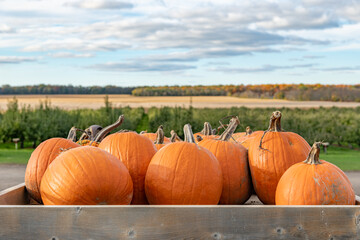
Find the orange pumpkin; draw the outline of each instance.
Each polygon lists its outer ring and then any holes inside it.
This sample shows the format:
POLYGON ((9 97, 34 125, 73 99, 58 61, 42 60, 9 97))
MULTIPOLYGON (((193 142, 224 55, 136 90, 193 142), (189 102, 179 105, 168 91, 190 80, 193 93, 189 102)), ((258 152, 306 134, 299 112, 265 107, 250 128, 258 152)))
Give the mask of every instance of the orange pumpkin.
POLYGON ((263 131, 257 131, 253 132, 249 126, 246 127, 246 132, 242 132, 233 134, 233 138, 230 139, 230 141, 236 142, 241 144, 243 146, 248 149, 252 140, 258 135, 264 134, 263 133, 263 131))
POLYGON ((164 134, 163 127, 164 126, 160 125, 156 133, 157 134, 157 138, 155 142, 154 141, 155 146, 157 149, 158 150, 159 150, 167 144, 170 144, 168 143, 164 143, 164 134))
POLYGON ((65 152, 55 159, 45 172, 40 187, 42 199, 45 205, 101 205, 106 204, 110 205, 121 204, 130 204, 133 193, 133 184, 129 173, 125 166, 114 156, 98 148, 89 146, 79 148, 75 148, 65 152))
POLYGON ((206 139, 200 142, 199 145, 211 151, 216 157, 221 165, 223 176, 223 185, 222 194, 220 200, 220 204, 243 204, 248 200, 252 192, 252 188, 247 157, 247 149, 238 143, 230 142, 229 140, 239 123, 237 116, 230 121, 227 129, 223 132, 219 139, 206 139))
POLYGON ((265 204, 275 204, 275 193, 277 184, 283 174, 288 168, 294 164, 302 161, 306 158, 310 148, 309 144, 298 134, 291 132, 284 132, 281 128, 281 114, 279 111, 275 111, 271 116, 269 128, 262 134, 257 135, 251 142, 248 151, 249 163, 254 189, 260 200, 265 204))
MULTIPOLYGON (((148 133, 145 131, 141 132, 140 131, 140 135, 144 136, 148 138, 153 142, 155 142, 157 138, 157 133, 148 133)), ((164 143, 170 143, 170 141, 171 143, 170 138, 164 136, 164 143)))
POLYGON ((112 134, 108 136, 99 144, 99 148, 104 150, 114 155, 123 162, 128 169, 133 181, 134 187, 134 194, 132 204, 148 204, 146 197, 144 187, 145 175, 152 157, 158 151, 152 141, 148 138, 135 132, 127 131, 129 132, 120 132, 112 134))
POLYGON ((209 122, 205 122, 204 125, 204 127, 202 131, 194 134, 195 142, 198 143, 200 139, 200 141, 201 141, 205 139, 213 139, 219 136, 215 134, 216 130, 212 128, 209 122))
POLYGON ((170 144, 156 153, 150 163, 145 180, 145 188, 147 197, 150 204, 218 204, 222 190, 222 174, 221 167, 215 156, 208 150, 196 144, 191 130, 191 126, 188 124, 184 126, 185 142, 177 142, 170 144))
POLYGON ((41 203, 40 186, 41 181, 44 173, 48 167, 51 162, 62 153, 62 151, 72 148, 80 147, 81 146, 68 139, 60 138, 52 138, 43 142, 35 149, 31 155, 26 168, 25 175, 25 185, 28 192, 31 197, 38 202, 41 203))
POLYGON ((295 164, 286 171, 281 178, 277 186, 276 193, 276 204, 279 205, 355 205, 355 193, 349 180, 343 171, 336 166, 323 160, 319 160, 320 146, 323 144, 317 141, 312 147, 307 159, 303 162, 295 164))

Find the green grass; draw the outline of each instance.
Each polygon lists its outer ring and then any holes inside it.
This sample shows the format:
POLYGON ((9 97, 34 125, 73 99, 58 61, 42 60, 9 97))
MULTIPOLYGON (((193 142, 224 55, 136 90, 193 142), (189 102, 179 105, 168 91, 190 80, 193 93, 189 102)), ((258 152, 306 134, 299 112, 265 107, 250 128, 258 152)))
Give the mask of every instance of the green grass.
POLYGON ((14 164, 27 164, 29 158, 33 150, 34 149, 17 149, 19 150, 11 149, 4 149, 0 148, 0 165, 1 163, 14 164))
MULTIPOLYGON (((336 165, 340 168, 345 171, 360 171, 360 150, 354 150, 345 148, 335 147, 329 147, 326 155, 322 150, 320 154, 320 159, 328 161, 336 165)), ((15 150, 13 144, 11 148, 7 145, 0 144, 0 163, 15 164, 27 164, 28 159, 29 159, 33 149, 23 149, 15 150)))
POLYGON ((320 153, 320 159, 328 161, 334 164, 344 171, 360 171, 360 151, 358 150, 354 150, 345 148, 337 147, 329 147, 326 155, 322 150, 320 153))

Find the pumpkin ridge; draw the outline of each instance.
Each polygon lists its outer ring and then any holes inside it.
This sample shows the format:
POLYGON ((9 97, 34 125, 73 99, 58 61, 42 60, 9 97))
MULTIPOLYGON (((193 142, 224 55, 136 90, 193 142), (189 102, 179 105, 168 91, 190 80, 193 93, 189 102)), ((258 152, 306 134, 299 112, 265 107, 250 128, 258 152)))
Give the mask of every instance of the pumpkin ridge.
MULTIPOLYGON (((228 166, 228 161, 226 161, 227 169, 226 168, 227 174, 227 179, 228 183, 231 183, 230 177, 230 173, 229 168, 231 166, 228 166)), ((231 188, 230 184, 227 184, 227 188, 226 190, 228 194, 227 195, 227 199, 228 197, 227 201, 228 201, 232 194, 231 193, 230 186, 231 188)), ((224 154, 223 152, 224 156, 228 156, 228 147, 223 147, 224 150, 225 148, 224 154)), ((225 141, 224 146, 226 143, 225 141)))
MULTIPOLYGON (((191 193, 190 200, 192 203, 194 196, 194 183, 197 176, 196 174, 193 175, 192 184, 191 193)), ((199 156, 197 156, 195 160, 195 171, 197 174, 198 170, 199 160, 199 156)), ((201 185, 201 190, 199 195, 203 194, 202 193, 202 190, 203 188, 201 185)), ((200 200, 198 198, 197 203, 198 205, 200 200)), ((202 171, 201 172, 202 174, 202 171)), ((202 176, 201 177, 202 179, 202 176)))
MULTIPOLYGON (((94 158, 93 157, 88 151, 85 151, 87 156, 89 157, 86 159, 90 159, 91 164, 95 167, 94 168, 95 170, 97 165, 96 162, 97 160, 94 158)), ((102 188, 98 188, 95 186, 96 193, 101 196, 103 196, 102 193, 102 188)), ((99 177, 98 173, 100 172, 96 171, 96 176, 97 182, 101 182, 101 177, 99 177)), ((102 161, 102 159, 100 160, 99 158, 99 161, 102 161)), ((79 160, 78 161, 79 163, 79 160)))
MULTIPOLYGON (((52 154, 56 146, 61 139, 59 137, 55 143, 54 143, 50 152, 50 155, 51 153, 52 154)), ((47 165, 49 166, 50 165, 49 160, 51 155, 47 158, 47 165)), ((55 156, 54 160, 56 158, 55 156)), ((61 151, 60 148, 59 150, 61 151)), ((58 155, 60 155, 59 153, 58 155)))
MULTIPOLYGON (((316 197, 316 201, 319 202, 322 200, 319 198, 319 194, 316 193, 315 195, 316 197)), ((311 166, 310 170, 314 172, 315 174, 316 172, 315 166, 311 166)), ((314 185, 317 184, 319 183, 316 183, 314 178, 312 178, 314 181, 314 185)))
MULTIPOLYGON (((60 140, 60 138, 57 138, 55 143, 53 145, 51 149, 51 151, 49 151, 50 155, 46 156, 47 160, 46 158, 47 169, 50 165, 49 160, 54 149, 57 144, 60 140)), ((36 181, 40 183, 36 184, 37 189, 39 193, 40 193, 40 189, 41 180, 39 176, 37 175, 40 174, 40 171, 37 171, 39 169, 36 169, 36 176, 36 180, 40 180, 39 181, 36 181)), ((45 144, 40 150, 40 152, 38 155, 38 159, 41 155, 40 154, 41 152, 42 154, 42 150, 45 149, 45 144)), ((36 168, 38 168, 39 162, 40 161, 36 161, 36 168)), ((43 175, 45 173, 46 169, 43 171, 43 175)), ((41 194, 40 194, 40 198, 41 198, 41 194)))
MULTIPOLYGON (((54 194, 58 196, 60 200, 61 198, 62 200, 62 196, 53 188, 54 187, 49 184, 48 183, 48 182, 45 183, 50 190, 51 188, 51 190, 53 193, 54 194)), ((51 199, 50 201, 53 203, 54 203, 51 199)), ((45 194, 46 196, 46 193, 45 194)))
MULTIPOLYGON (((176 155, 177 156, 176 160, 176 164, 174 172, 177 172, 177 169, 179 165, 179 161, 180 157, 184 154, 182 150, 185 148, 186 144, 185 142, 180 150, 177 151, 181 153, 176 155)), ((177 175, 175 174, 172 181, 171 199, 173 199, 173 191, 175 183, 176 177, 177 175)))
MULTIPOLYGON (((347 182, 348 182, 351 187, 350 190, 347 185, 342 185, 347 188, 345 189, 348 190, 354 191, 352 189, 352 185, 350 181, 348 179, 346 175, 342 174, 342 170, 335 165, 329 162, 324 161, 322 162, 323 166, 324 164, 331 167, 336 174, 337 174, 337 178, 336 179, 342 178, 341 179, 346 181, 347 182)), ((350 192, 351 191, 345 191, 349 194, 347 195, 351 195, 350 192)))
POLYGON ((305 184, 302 186, 301 191, 303 198, 304 199, 302 204, 307 204, 308 198, 305 193, 305 186, 307 186, 308 182, 309 168, 306 168, 305 175, 304 173, 305 177, 305 184))
MULTIPOLYGON (((64 168, 68 173, 69 175, 67 176, 71 176, 74 180, 77 185, 80 185, 78 181, 77 180, 77 179, 69 169, 65 161, 63 161, 61 162, 64 168)), ((73 195, 79 196, 79 195, 81 196, 82 194, 78 194, 78 192, 76 191, 72 191, 75 190, 74 188, 66 188, 68 192, 71 192, 75 194, 73 195)), ((74 158, 78 161, 76 156, 73 154, 72 153, 72 157, 76 157, 74 158)), ((80 188, 76 189, 84 193, 82 189, 80 188)), ((87 200, 83 198, 81 199, 85 201, 84 202, 89 202, 87 201, 86 201, 87 200)), ((59 181, 63 181, 62 176, 60 176, 61 180, 59 181)), ((64 197, 62 196, 58 195, 62 198, 64 197)), ((60 179, 57 177, 56 177, 56 178, 60 179)), ((53 174, 55 173, 54 171, 53 174)), ((58 176, 57 174, 56 176, 58 176)))
MULTIPOLYGON (((129 186, 130 182, 132 182, 132 178, 131 181, 127 181, 126 180, 126 184, 124 188, 123 187, 124 191, 126 189, 128 189, 128 184, 129 186)), ((121 162, 116 162, 116 164, 121 164, 119 165, 123 164, 126 170, 127 170, 129 174, 130 176, 130 174, 128 170, 125 165, 126 164, 124 164, 121 162)), ((116 189, 118 189, 122 182, 123 181, 118 181, 117 186, 116 184, 116 189)), ((111 199, 113 199, 115 196, 116 192, 115 192, 111 195, 111 199)), ((111 167, 108 163, 107 165, 110 170, 111 167)), ((123 194, 124 192, 125 191, 121 192, 123 194)), ((133 197, 133 193, 132 196, 130 197, 133 197)), ((131 203, 132 198, 130 201, 131 203)))
MULTIPOLYGON (((38 182, 39 176, 38 177, 39 172, 38 174, 39 161, 36 161, 36 170, 34 176, 35 174, 36 189, 39 194, 40 192, 40 187, 41 181, 39 181, 38 182), (39 182, 39 184, 37 183, 39 182)), ((43 146, 40 150, 40 151, 38 155, 39 157, 40 155, 44 149, 44 148, 43 146)), ((41 200, 41 196, 40 194, 40 198, 41 200)), ((31 156, 30 157, 31 159, 31 156)))
MULTIPOLYGON (((64 183, 64 180, 61 174, 59 177, 59 174, 51 168, 49 168, 49 171, 53 177, 54 178, 58 181, 64 183)), ((52 191, 52 193, 58 196, 58 200, 62 201, 63 202, 62 200, 64 197, 58 193, 58 190, 53 188, 53 186, 46 181, 45 181, 47 185, 52 191)), ((65 191, 70 192, 72 192, 76 194, 76 190, 75 192, 68 188, 65 188, 65 191)), ((61 162, 62 165, 65 163, 61 162)), ((53 202, 54 204, 54 201, 50 201, 53 202)))
MULTIPOLYGON (((88 172, 86 172, 84 167, 76 154, 73 154, 71 151, 72 157, 76 158, 75 159, 78 163, 82 170, 82 171, 85 175, 89 175, 90 176, 88 172)), ((95 188, 93 184, 90 184, 91 186, 92 191, 95 191, 96 187, 95 188)), ((87 155, 87 151, 85 151, 86 153, 87 155)))
MULTIPOLYGON (((213 152, 217 153, 219 149, 219 144, 216 143, 218 142, 215 142, 211 141, 211 145, 210 145, 209 149, 214 148, 215 148, 215 151, 213 152), (215 145, 215 147, 212 146, 215 145)), ((205 141, 209 142, 210 138, 209 140, 207 139, 205 139, 205 141)), ((218 157, 216 156, 215 156, 216 158, 218 157)))
MULTIPOLYGON (((81 162, 78 157, 78 155, 73 153, 74 152, 70 152, 69 154, 71 153, 72 157, 75 158, 79 165, 80 166, 81 166, 82 172, 87 175, 88 174, 85 170, 85 169, 81 164, 81 162)), ((77 185, 81 186, 81 182, 79 185, 79 183, 74 175, 71 176, 74 178, 74 179, 77 185)), ((88 160, 90 156, 91 159, 92 157, 92 155, 89 155, 88 151, 85 151, 87 156, 88 156, 88 160)), ((65 169, 66 168, 68 172, 68 166, 65 166, 64 162, 66 161, 63 161, 62 163, 65 169)), ((94 185, 91 184, 93 191, 97 190, 96 186, 94 189, 94 185)), ((93 158, 91 161, 94 166, 95 166, 97 165, 93 163, 93 158)), ((82 192, 84 193, 83 190, 82 192)), ((82 152, 84 152, 83 150, 82 152)))
MULTIPOLYGON (((291 152, 292 148, 289 143, 288 140, 287 132, 283 132, 286 134, 282 134, 282 132, 281 132, 277 134, 280 136, 281 142, 282 143, 277 145, 279 146, 280 145, 281 147, 281 159, 285 159, 288 160, 285 162, 281 162, 281 165, 276 167, 275 170, 277 181, 279 181, 281 177, 290 166, 288 166, 288 162, 296 162, 296 158, 295 160, 293 154, 289 154, 289 151, 286 151, 286 149, 290 149, 291 152), (280 171, 280 175, 278 172, 276 169, 279 169, 280 171), (291 161, 288 161, 289 160, 290 157, 291 161), (282 171, 282 175, 281 173, 282 171)), ((279 152, 278 150, 277 153, 279 152)))

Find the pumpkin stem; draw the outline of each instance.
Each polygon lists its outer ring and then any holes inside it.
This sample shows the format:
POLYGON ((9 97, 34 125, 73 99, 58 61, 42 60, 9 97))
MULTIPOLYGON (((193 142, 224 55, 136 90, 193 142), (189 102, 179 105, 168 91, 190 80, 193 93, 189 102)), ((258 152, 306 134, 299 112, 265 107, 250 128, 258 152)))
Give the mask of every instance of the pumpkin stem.
POLYGON ((274 112, 273 112, 270 118, 270 122, 269 127, 266 131, 265 130, 260 140, 259 148, 265 150, 262 146, 262 141, 267 132, 281 132, 283 131, 281 127, 281 117, 282 115, 280 111, 276 111, 274 112))
POLYGON ((315 142, 312 147, 307 158, 304 162, 304 163, 313 164, 321 164, 320 159, 319 161, 320 147, 324 144, 321 142, 315 142))
POLYGON ((209 122, 205 122, 204 124, 204 128, 202 129, 201 134, 205 135, 206 136, 212 135, 213 134, 213 130, 210 123, 209 122))
POLYGON ((143 131, 142 131, 138 134, 142 134, 147 133, 147 130, 143 131))
POLYGON ((124 119, 124 115, 120 115, 117 121, 114 123, 104 128, 100 131, 98 132, 93 141, 97 142, 101 142, 109 132, 110 132, 121 125, 123 123, 124 119))
POLYGON ((195 140, 192 130, 191 125, 189 124, 185 124, 184 127, 183 132, 184 130, 184 141, 191 143, 196 143, 195 140))
POLYGON ((237 127, 240 123, 240 122, 237 116, 234 116, 230 121, 230 122, 224 132, 220 135, 219 140, 226 141, 228 141, 232 136, 232 135, 235 131, 237 127))
POLYGON ((89 126, 86 130, 85 128, 84 132, 79 139, 79 141, 86 140, 84 139, 88 139, 92 141, 93 141, 98 133, 102 130, 102 127, 98 125, 93 125, 89 126))
POLYGON ((228 127, 228 124, 224 124, 223 125, 222 120, 229 119, 231 119, 237 116, 234 115, 228 115, 230 116, 223 117, 223 118, 219 120, 220 125, 217 129, 217 133, 218 135, 222 127, 224 130, 228 127))
POLYGON ((77 131, 85 132, 83 131, 85 130, 79 129, 73 126, 70 130, 68 134, 67 139, 72 141, 75 142, 76 142, 76 135, 77 131))
POLYGON ((246 132, 245 136, 251 135, 253 131, 251 130, 250 126, 247 126, 246 128, 246 132))
POLYGON ((156 142, 155 140, 154 144, 164 144, 164 134, 163 127, 161 124, 158 128, 156 133, 157 135, 156 142))
POLYGON ((171 130, 170 135, 171 133, 170 142, 182 141, 175 131, 173 130, 171 130))
POLYGON ((268 131, 275 132, 281 132, 283 131, 281 127, 281 117, 282 115, 280 111, 276 111, 274 112, 273 112, 270 119, 270 123, 269 126, 268 131))
POLYGON ((196 140, 199 142, 203 140, 203 139, 200 135, 196 135, 196 140))

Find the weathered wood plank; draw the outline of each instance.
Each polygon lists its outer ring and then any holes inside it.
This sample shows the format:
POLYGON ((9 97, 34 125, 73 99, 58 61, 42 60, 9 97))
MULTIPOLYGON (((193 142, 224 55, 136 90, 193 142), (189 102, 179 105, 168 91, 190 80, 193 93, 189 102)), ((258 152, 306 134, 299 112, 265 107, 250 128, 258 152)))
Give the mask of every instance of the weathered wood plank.
POLYGON ((29 204, 29 200, 27 192, 25 187, 25 183, 22 183, 15 186, 2 191, 0 191, 0 205, 20 205, 29 204))
POLYGON ((287 206, 58 206, 54 207, 44 206, 14 206, 10 207, 0 206, 0 239, 171 239, 292 239, 360 239, 360 208, 356 206, 297 206, 293 207, 287 206))

